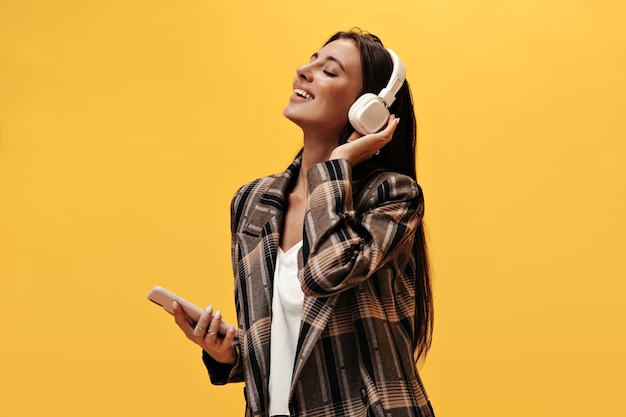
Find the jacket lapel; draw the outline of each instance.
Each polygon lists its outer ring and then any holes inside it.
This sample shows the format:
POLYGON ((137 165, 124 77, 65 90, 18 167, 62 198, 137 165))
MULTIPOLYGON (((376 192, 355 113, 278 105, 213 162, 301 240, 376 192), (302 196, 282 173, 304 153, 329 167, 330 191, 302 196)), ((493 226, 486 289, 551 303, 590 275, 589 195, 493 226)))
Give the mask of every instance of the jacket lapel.
POLYGON ((267 380, 270 370, 270 340, 271 328, 270 324, 274 274, 284 211, 286 204, 286 196, 292 181, 300 168, 300 159, 296 159, 285 172, 272 177, 261 179, 259 185, 250 194, 251 203, 240 219, 241 224, 238 230, 238 239, 240 247, 247 258, 256 252, 249 262, 244 262, 246 271, 239 273, 241 285, 245 287, 248 302, 242 308, 246 309, 247 344, 249 367, 246 378, 248 402, 254 414, 267 412, 268 401, 267 380))
POLYGON ((262 180, 267 182, 254 192, 258 194, 257 201, 247 210, 250 212, 249 216, 244 215, 243 220, 245 224, 240 230, 249 235, 258 237, 275 216, 280 216, 281 222, 274 222, 278 225, 278 229, 271 231, 279 233, 282 226, 282 216, 286 203, 286 195, 292 181, 299 171, 302 159, 298 158, 283 172, 271 177, 267 177, 262 180))
MULTIPOLYGON (((258 244, 266 255, 266 259, 263 265, 258 265, 259 272, 273 282, 283 216, 286 205, 287 190, 300 168, 301 161, 298 157, 286 171, 280 174, 266 187, 262 190, 258 202, 254 204, 249 216, 244 220, 245 224, 240 230, 243 234, 260 240, 258 244)), ((327 297, 315 297, 305 296, 304 300, 300 332, 298 342, 290 393, 291 398, 295 385, 304 366, 311 354, 331 316, 339 295, 327 297)), ((270 350, 267 346, 262 350, 255 349, 254 356, 263 355, 263 359, 254 361, 255 368, 252 373, 263 378, 269 375, 270 350)), ((267 408, 267 382, 255 381, 260 383, 247 387, 256 391, 248 394, 260 398, 267 408)), ((269 285, 269 290, 261 310, 261 316, 267 318, 271 317, 271 310, 273 285, 269 285)), ((271 326, 261 326, 267 334, 259 335, 262 340, 270 340, 271 326)), ((262 279, 258 284, 263 286, 262 279)))

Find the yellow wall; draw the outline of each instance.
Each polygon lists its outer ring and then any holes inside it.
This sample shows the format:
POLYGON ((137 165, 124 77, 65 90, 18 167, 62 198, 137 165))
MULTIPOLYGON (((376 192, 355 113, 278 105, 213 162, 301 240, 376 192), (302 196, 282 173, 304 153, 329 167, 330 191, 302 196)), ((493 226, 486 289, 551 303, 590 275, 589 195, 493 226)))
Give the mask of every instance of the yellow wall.
POLYGON ((434 345, 422 373, 438 416, 623 416, 626 338, 624 265, 626 149, 626 4, 622 1, 494 0, 391 1, 243 2, 135 0, 91 1, 1 0, 0 15, 0 416, 242 416, 242 386, 212 387, 207 380, 198 349, 184 339, 167 316, 144 298, 154 284, 166 286, 202 306, 213 302, 233 320, 228 221, 230 196, 242 182, 285 168, 300 145, 300 132, 280 115, 289 97, 294 70, 334 31, 357 25, 378 35, 404 59, 414 94, 420 131, 419 174, 427 196, 427 216, 436 291, 436 329, 434 345))

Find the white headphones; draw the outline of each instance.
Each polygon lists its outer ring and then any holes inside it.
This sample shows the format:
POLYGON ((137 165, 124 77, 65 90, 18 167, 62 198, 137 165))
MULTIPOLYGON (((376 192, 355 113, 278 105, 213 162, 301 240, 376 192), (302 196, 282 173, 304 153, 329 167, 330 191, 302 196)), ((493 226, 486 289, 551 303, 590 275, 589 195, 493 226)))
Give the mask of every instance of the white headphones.
POLYGON ((406 69, 404 65, 397 55, 392 50, 387 49, 393 61, 393 70, 389 81, 386 87, 377 95, 370 93, 362 94, 353 104, 349 110, 348 117, 350 122, 356 131, 364 135, 378 132, 387 122, 390 115, 388 108, 392 105, 395 100, 395 96, 402 86, 405 80, 406 74, 406 69))

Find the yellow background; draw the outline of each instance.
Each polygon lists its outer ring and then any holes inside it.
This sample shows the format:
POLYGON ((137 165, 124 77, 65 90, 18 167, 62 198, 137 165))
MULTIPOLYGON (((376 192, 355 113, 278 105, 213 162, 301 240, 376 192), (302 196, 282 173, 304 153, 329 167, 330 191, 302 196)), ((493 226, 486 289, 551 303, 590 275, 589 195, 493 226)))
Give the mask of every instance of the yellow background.
POLYGON ((421 373, 438 416, 625 416, 626 289, 624 264, 626 149, 626 5, 622 0, 466 0, 266 2, 166 1, 0 0, 0 416, 242 416, 242 385, 211 387, 196 348, 182 336, 168 316, 144 298, 149 289, 158 283, 203 306, 213 302, 231 322, 234 317, 229 247, 229 201, 237 187, 248 180, 284 169, 300 146, 300 131, 282 117, 295 71, 334 31, 359 26, 378 35, 404 59, 413 90, 419 126, 419 176, 427 197, 427 222, 433 265, 436 302, 436 340, 421 373))

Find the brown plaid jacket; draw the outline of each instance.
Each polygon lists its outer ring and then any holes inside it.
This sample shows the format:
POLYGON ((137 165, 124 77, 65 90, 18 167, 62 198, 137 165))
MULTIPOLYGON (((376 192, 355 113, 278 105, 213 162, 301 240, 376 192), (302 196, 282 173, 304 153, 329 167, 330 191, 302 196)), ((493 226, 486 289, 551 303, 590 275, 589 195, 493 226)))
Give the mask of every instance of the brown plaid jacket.
MULTIPOLYGON (((305 295, 302 320, 290 394, 290 411, 292 416, 324 417, 329 416, 419 416, 430 417, 434 415, 414 363, 413 352, 415 260, 411 253, 414 233, 423 216, 423 199, 418 185, 409 177, 395 173, 379 172, 354 183, 350 164, 344 160, 333 160, 315 165, 307 172, 310 196, 304 224, 303 246, 299 254, 299 278, 305 295)), ((239 331, 235 344, 239 359, 235 367, 216 363, 205 351, 203 357, 213 384, 245 381, 246 416, 267 417, 270 350, 270 335, 273 277, 287 192, 302 163, 298 157, 285 172, 253 181, 240 189, 232 200, 232 260, 235 278, 235 294, 239 331)))

